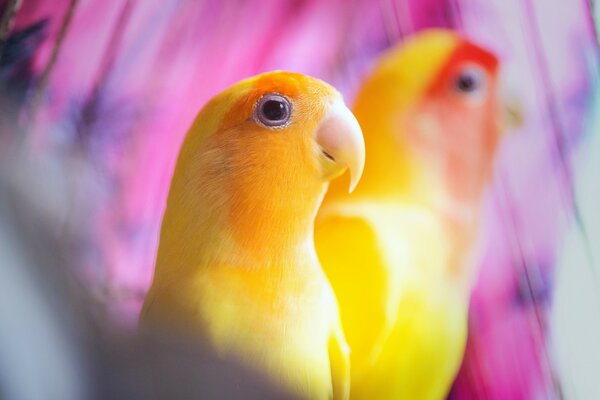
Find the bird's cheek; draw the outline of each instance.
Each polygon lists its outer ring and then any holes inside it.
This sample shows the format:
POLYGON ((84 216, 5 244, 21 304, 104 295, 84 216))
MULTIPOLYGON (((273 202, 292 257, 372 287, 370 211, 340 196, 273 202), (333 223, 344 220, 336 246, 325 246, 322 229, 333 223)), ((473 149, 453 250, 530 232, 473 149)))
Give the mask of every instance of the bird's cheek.
POLYGON ((437 121, 430 115, 426 113, 421 113, 416 116, 414 126, 414 130, 417 136, 417 140, 430 143, 435 143, 439 138, 439 129, 437 121))

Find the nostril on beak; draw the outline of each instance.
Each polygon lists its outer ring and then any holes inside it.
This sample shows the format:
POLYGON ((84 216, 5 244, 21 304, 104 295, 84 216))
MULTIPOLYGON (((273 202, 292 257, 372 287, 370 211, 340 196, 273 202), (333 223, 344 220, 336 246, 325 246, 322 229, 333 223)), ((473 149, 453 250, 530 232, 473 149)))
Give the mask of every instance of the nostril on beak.
POLYGON ((330 154, 327 151, 323 150, 322 149, 322 153, 329 159, 334 162, 336 162, 335 158, 330 154))

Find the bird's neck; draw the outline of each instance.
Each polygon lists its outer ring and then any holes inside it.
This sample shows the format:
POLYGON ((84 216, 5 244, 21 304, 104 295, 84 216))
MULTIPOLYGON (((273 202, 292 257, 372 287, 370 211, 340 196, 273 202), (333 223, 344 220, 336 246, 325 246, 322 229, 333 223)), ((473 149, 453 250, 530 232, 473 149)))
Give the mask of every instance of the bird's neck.
MULTIPOLYGON (((407 167, 406 181, 401 186, 403 192, 394 194, 401 202, 427 210, 435 216, 444 232, 449 248, 447 267, 445 271, 445 276, 455 282, 457 288, 467 288, 471 287, 475 274, 475 265, 474 260, 480 220, 483 186, 478 190, 453 190, 451 181, 445 174, 433 173, 426 166, 415 163, 407 167)), ((465 181, 469 179, 466 175, 465 181)))
POLYGON ((276 182, 262 186, 263 190, 256 190, 256 184, 244 187, 234 182, 223 191, 217 190, 201 195, 195 199, 196 204, 182 204, 176 198, 185 199, 191 196, 179 196, 175 193, 171 193, 162 226, 157 263, 157 274, 160 269, 173 268, 173 260, 177 260, 177 269, 190 268, 196 270, 217 265, 245 268, 251 270, 270 268, 286 268, 298 260, 316 260, 313 237, 314 219, 326 189, 326 185, 297 188, 299 182, 276 182), (274 189, 267 191, 267 186, 274 189))
MULTIPOLYGON (((462 190, 455 190, 449 177, 445 175, 443 169, 433 172, 429 165, 423 165, 418 161, 412 160, 408 154, 390 163, 394 166, 383 176, 372 179, 379 181, 378 185, 383 196, 408 205, 428 210, 438 219, 446 231, 450 233, 449 237, 455 242, 453 248, 458 249, 460 254, 464 254, 465 246, 471 243, 479 225, 483 190, 483 185, 462 190), (393 188, 385 191, 385 187, 393 188)), ((367 193, 368 196, 373 196, 375 192, 367 193)), ((469 178, 466 175, 464 184, 469 178)))
POLYGON ((454 168, 447 168, 449 161, 441 155, 432 154, 432 158, 426 161, 412 153, 410 144, 401 145, 376 135, 365 135, 367 148, 367 162, 361 181, 353 194, 349 195, 339 181, 333 183, 325 201, 344 199, 389 201, 427 209, 456 228, 470 229, 479 211, 482 196, 487 179, 478 171, 472 172, 471 166, 454 163, 454 168))
POLYGON ((254 196, 246 196, 234 202, 234 206, 227 210, 223 232, 229 234, 229 241, 235 249, 238 255, 247 262, 259 266, 275 266, 288 263, 299 258, 306 258, 314 253, 314 242, 313 238, 314 222, 318 208, 321 203, 326 187, 322 187, 317 194, 313 188, 307 191, 294 194, 286 184, 271 192, 254 196))
POLYGON ((447 271, 453 276, 470 280, 470 267, 472 245, 478 230, 483 187, 460 191, 453 190, 444 173, 440 173, 422 161, 415 158, 408 150, 403 152, 391 143, 376 142, 371 144, 367 142, 368 150, 367 157, 368 161, 362 179, 355 192, 349 195, 345 192, 345 188, 334 181, 324 203, 351 202, 360 202, 375 203, 386 202, 390 204, 405 206, 409 209, 422 209, 433 215, 440 224, 443 230, 448 233, 447 237, 452 250, 449 256, 452 260, 449 264, 455 271, 447 271))

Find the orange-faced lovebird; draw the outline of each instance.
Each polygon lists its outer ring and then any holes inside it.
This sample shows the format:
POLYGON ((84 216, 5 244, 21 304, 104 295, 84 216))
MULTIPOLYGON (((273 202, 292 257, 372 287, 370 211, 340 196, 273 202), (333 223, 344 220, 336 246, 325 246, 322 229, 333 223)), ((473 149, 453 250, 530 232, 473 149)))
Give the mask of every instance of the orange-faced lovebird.
POLYGON ((317 218, 315 239, 318 255, 338 298, 344 331, 351 349, 352 378, 351 399, 444 399, 461 363, 466 340, 469 296, 474 274, 471 261, 479 224, 478 211, 484 189, 491 175, 494 157, 500 136, 500 115, 497 97, 497 57, 446 29, 420 33, 383 55, 358 91, 354 112, 363 130, 367 153, 363 179, 352 194, 345 193, 337 181, 332 184, 317 218))
POLYGON ((350 190, 357 185, 363 170, 365 151, 361 130, 355 118, 335 89, 319 80, 295 73, 271 72, 241 81, 211 99, 200 112, 188 133, 181 148, 169 192, 161 230, 154 278, 142 310, 140 325, 174 328, 208 342, 215 351, 252 367, 300 398, 321 399, 348 397, 349 377, 348 352, 333 291, 318 261, 314 245, 314 220, 330 181, 348 169, 351 176, 350 190))

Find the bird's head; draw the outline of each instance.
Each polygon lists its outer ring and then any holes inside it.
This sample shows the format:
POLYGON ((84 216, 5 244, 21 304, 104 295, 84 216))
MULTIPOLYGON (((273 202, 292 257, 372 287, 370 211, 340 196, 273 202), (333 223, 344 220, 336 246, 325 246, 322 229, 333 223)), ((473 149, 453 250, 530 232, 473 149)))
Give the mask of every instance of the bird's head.
POLYGON ((352 112, 345 106, 341 95, 331 86, 317 79, 295 73, 277 71, 263 74, 241 81, 211 99, 199 113, 182 146, 173 179, 165 217, 166 222, 171 211, 191 217, 190 210, 196 210, 204 216, 211 211, 236 234, 239 240, 246 241, 267 225, 280 227, 270 230, 284 237, 289 230, 298 230, 299 219, 305 220, 309 230, 328 182, 349 169, 351 191, 361 177, 364 163, 365 151, 361 130, 352 112))
POLYGON ((358 94, 355 112, 363 128, 370 156, 362 186, 377 185, 378 178, 386 185, 389 177, 402 185, 420 186, 440 187, 445 195, 466 201, 476 200, 490 173, 500 137, 501 108, 498 99, 497 81, 499 61, 492 53, 472 43, 450 30, 436 29, 421 32, 386 53, 380 60, 358 94))

